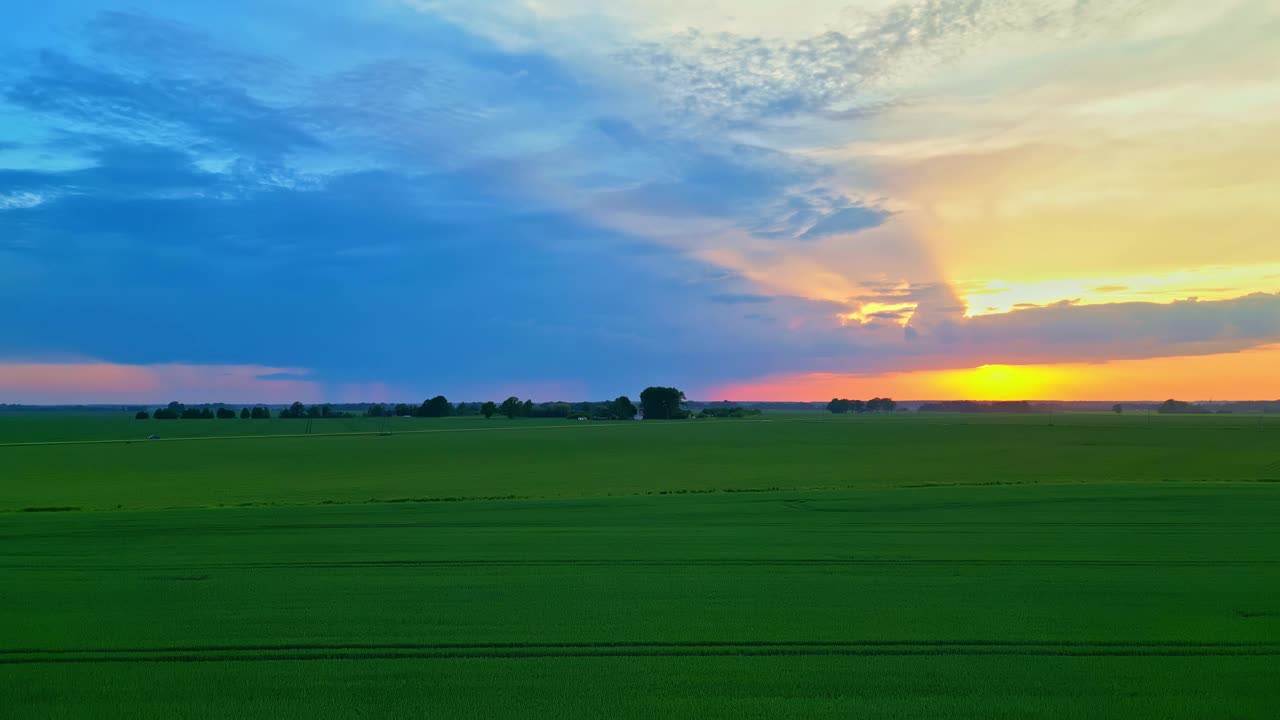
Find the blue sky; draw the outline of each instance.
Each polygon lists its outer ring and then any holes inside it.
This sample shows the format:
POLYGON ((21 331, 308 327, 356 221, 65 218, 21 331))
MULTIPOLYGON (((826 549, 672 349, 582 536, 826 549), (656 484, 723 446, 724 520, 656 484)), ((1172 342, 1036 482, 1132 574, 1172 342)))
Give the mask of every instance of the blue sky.
MULTIPOLYGON (((806 395, 868 378, 1004 364, 1100 363, 1251 351, 1280 342, 1280 250, 1260 232, 1275 213, 1246 200, 1275 186, 1230 163, 1171 189, 1158 168, 1187 160, 1179 135, 1229 127, 1180 101, 1186 86, 1213 78, 1160 70, 1161 53, 1213 51, 1230 28, 1276 25, 1274 6, 1251 2, 1214 16, 1121 3, 1127 12, 1056 3, 803 3, 809 22, 761 4, 623 2, 603 11, 578 2, 267 2, 26 4, 0 30, 0 308, 0 402, 219 400, 401 400, 443 392, 458 400, 529 394, 540 400, 633 395, 647 384, 677 384, 695 395, 770 394, 777 378, 826 378, 806 395), (1161 224, 1142 193, 1190 193, 1223 177, 1243 185, 1219 253, 1203 237, 1171 240, 1161 224), (1140 86, 1116 88, 1076 59, 1108 53, 1146 74, 1140 86), (1060 99, 1027 95, 1069 77, 1078 111, 1044 119, 1060 99), (1110 177, 1103 158, 1129 152, 1146 175, 1110 177), (1128 229, 1122 253, 1089 222, 1128 229), (1002 185, 1008 177, 1039 178, 1041 196, 1002 185), (1075 203, 1074 242, 1055 218, 1075 203), (1088 151, 1067 163, 1064 133, 1088 151), (1107 192, 1139 187, 1121 204, 1107 192)), ((1248 107, 1280 94, 1262 72, 1219 91, 1218 105, 1248 107)), ((1258 69, 1265 32, 1226 60, 1258 69)), ((1261 138, 1276 126, 1270 110, 1246 129, 1261 138)), ((1271 153, 1276 143, 1257 139, 1254 152, 1271 153)))

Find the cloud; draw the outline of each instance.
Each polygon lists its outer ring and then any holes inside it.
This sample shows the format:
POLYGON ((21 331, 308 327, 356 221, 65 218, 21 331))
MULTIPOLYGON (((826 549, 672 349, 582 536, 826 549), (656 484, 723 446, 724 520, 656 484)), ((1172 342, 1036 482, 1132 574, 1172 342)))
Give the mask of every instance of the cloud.
POLYGON ((772 301, 773 297, 765 295, 746 293, 738 293, 734 294, 722 294, 712 295, 707 298, 714 302, 728 304, 757 304, 768 303, 772 301))
MULTIPOLYGON (((1085 305, 1066 302, 996 314, 965 317, 960 308, 940 307, 921 300, 905 327, 879 325, 873 322, 844 325, 846 356, 824 356, 808 365, 815 372, 863 372, 872 373, 973 367, 988 364, 1021 364, 1067 362, 1100 362, 1116 359, 1139 359, 1238 352, 1280 341, 1280 294, 1257 293, 1229 300, 1162 303, 1137 302, 1085 305)), ((869 320, 901 317, 906 313, 895 309, 868 313, 869 320)))
MULTIPOLYGON (((15 209, 24 209, 34 207, 44 202, 46 198, 42 193, 25 191, 8 194, 0 194, 0 211, 15 209)), ((15 244, 13 240, 9 241, 15 244)))
POLYGON ((162 18, 129 12, 105 11, 92 18, 85 26, 88 46, 100 57, 108 57, 131 64, 144 71, 159 69, 172 76, 206 76, 212 66, 220 77, 240 83, 276 82, 293 73, 290 63, 280 57, 230 49, 214 38, 190 25, 162 18))
POLYGON ((966 321, 958 336, 971 345, 990 344, 1011 359, 1047 361, 1194 355, 1235 351, 1280 340, 1280 294, 1257 293, 1238 298, 1211 302, 1181 301, 1170 303, 1124 303, 1078 306, 1068 301, 1006 314, 979 316, 966 321))
POLYGON ((836 236, 844 236, 881 226, 892 216, 891 212, 881 208, 870 206, 859 200, 823 187, 818 181, 820 174, 814 173, 808 188, 798 181, 774 193, 756 214, 757 220, 749 228, 753 236, 769 240, 787 240, 810 241, 836 236))
POLYGON ((637 167, 630 186, 596 193, 591 204, 594 208, 660 215, 672 219, 721 218, 742 226, 758 226, 772 211, 771 205, 794 190, 810 186, 821 179, 822 170, 813 164, 764 148, 741 144, 699 143, 667 138, 636 135, 628 140, 633 150, 640 142, 654 165, 637 167))
POLYGON ((24 362, 0 360, 0 390, 11 403, 81 404, 116 403, 160 403, 178 399, 188 402, 282 403, 297 400, 313 402, 323 399, 324 389, 315 383, 297 378, 306 376, 307 370, 292 368, 275 368, 251 365, 209 365, 170 363, 137 365, 103 362, 24 362))
POLYGON ((853 233, 879 226, 892 214, 879 209, 856 205, 837 210, 822 218, 807 229, 799 238, 807 240, 816 239, 843 234, 853 233))
POLYGON ((764 399, 812 399, 830 395, 831 387, 874 387, 908 398, 972 397, 973 388, 960 383, 944 387, 930 381, 953 377, 945 373, 988 365, 1068 367, 1078 382, 1061 385, 1064 395, 1040 395, 1036 397, 1146 397, 1126 393, 1119 375, 1086 371, 1091 366, 1108 363, 1134 370, 1124 376, 1132 389, 1152 386, 1157 376, 1165 388, 1156 395, 1212 386, 1211 378, 1200 378, 1177 369, 1247 366, 1249 371, 1241 375, 1221 397, 1261 397, 1274 395, 1275 387, 1256 354, 1270 348, 1266 357, 1274 357, 1280 342, 1280 294, 1260 293, 1230 300, 1205 302, 1139 303, 1081 306, 1066 304, 967 318, 958 314, 921 321, 919 311, 906 327, 873 323, 844 326, 839 344, 830 343, 831 329, 820 325, 775 335, 770 371, 736 376, 737 381, 720 381, 698 386, 706 396, 764 399), (1144 367, 1151 368, 1151 382, 1144 385, 1144 367), (1225 358, 1248 356, 1240 361, 1225 358), (1186 360, 1207 357, 1204 362, 1186 360))
POLYGON ((237 184, 232 176, 215 174, 200 169, 195 165, 193 156, 170 147, 142 144, 137 145, 106 142, 86 144, 83 149, 86 159, 92 164, 81 169, 59 171, 11 170, 0 169, 0 190, 27 192, 122 197, 159 193, 169 197, 215 192, 230 192, 237 184))
POLYGON ((719 305, 707 295, 746 296, 746 282, 679 255, 626 251, 635 240, 516 199, 467 173, 413 174, 386 171, 338 173, 280 185, 233 166, 222 172, 203 171, 182 154, 115 146, 90 169, 9 176, 10 184, 66 191, 41 205, 0 214, 0 235, 24 246, 24 260, 0 270, 0 301, 40 309, 13 317, 6 327, 6 350, 36 355, 65 349, 66 338, 75 337, 75 350, 129 366, 196 357, 213 364, 255 363, 269 367, 323 364, 305 377, 323 387, 380 381, 414 392, 473 389, 513 376, 508 353, 481 352, 462 366, 440 346, 487 347, 497 343, 520 349, 529 384, 542 376, 577 377, 601 394, 633 390, 653 371, 696 373, 696 349, 717 345, 707 329, 719 305), (659 336, 691 349, 676 356, 652 341, 659 336), (573 355, 538 352, 538 348, 578 347, 573 355), (564 237, 593 239, 590 243, 563 244, 564 237), (423 314, 404 315, 408 306, 429 308, 423 314))
POLYGON ((91 67, 56 51, 43 51, 26 76, 7 86, 3 96, 8 102, 26 110, 96 127, 100 131, 130 142, 164 138, 177 142, 209 142, 221 147, 272 157, 294 149, 319 147, 321 143, 303 125, 302 121, 286 106, 273 105, 255 98, 246 89, 206 77, 196 78, 176 77, 158 69, 141 73, 116 71, 100 65, 91 67))
POLYGON ((307 381, 308 377, 307 373, 290 372, 280 371, 257 375, 256 374, 255 379, 265 381, 307 381))
POLYGON ((827 31, 796 39, 692 29, 660 41, 639 42, 619 53, 621 63, 646 75, 665 97, 671 108, 717 125, 754 127, 776 118, 832 112, 838 115, 884 103, 883 82, 971 53, 1002 35, 1033 34, 1043 39, 1082 35, 1128 22, 1148 3, 1138 0, 1109 3, 1080 3, 1069 0, 1043 0, 1019 3, 960 0, 929 0, 921 2, 898 2, 877 13, 849 11, 847 21, 827 31))

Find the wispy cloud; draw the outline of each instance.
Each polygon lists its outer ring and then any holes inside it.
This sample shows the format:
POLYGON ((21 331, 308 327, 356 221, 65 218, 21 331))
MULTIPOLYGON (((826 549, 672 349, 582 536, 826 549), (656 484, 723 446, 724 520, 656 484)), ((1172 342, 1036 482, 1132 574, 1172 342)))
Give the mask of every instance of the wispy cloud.
POLYGON ((82 64, 57 52, 43 52, 31 74, 7 88, 5 100, 28 111, 58 116, 77 123, 92 123, 103 131, 134 142, 163 138, 178 142, 195 138, 229 148, 273 156, 290 149, 319 146, 318 142, 287 109, 262 102, 239 87, 226 85, 214 79, 189 80, 153 75, 128 76, 82 64))
POLYGON ((836 235, 853 233, 875 227, 883 223, 891 214, 882 210, 856 205, 834 211, 816 222, 801 235, 801 239, 814 239, 836 235))
POLYGON ((660 41, 642 42, 620 53, 623 63, 647 73, 664 94, 672 109, 723 125, 751 127, 776 118, 808 113, 846 114, 859 107, 876 107, 888 101, 885 82, 935 67, 976 50, 998 38, 1030 34, 1043 38, 1076 37, 1113 26, 1137 15, 1146 3, 1137 0, 1109 3, 1082 3, 1065 0, 1042 0, 1027 2, 952 0, 931 0, 923 2, 899 2, 877 11, 846 10, 844 19, 826 31, 797 39, 771 37, 767 31, 754 35, 692 29, 660 41))
POLYGON ((733 294, 719 294, 708 296, 714 302, 728 304, 759 304, 771 302, 773 297, 765 295, 746 293, 737 293, 733 294))

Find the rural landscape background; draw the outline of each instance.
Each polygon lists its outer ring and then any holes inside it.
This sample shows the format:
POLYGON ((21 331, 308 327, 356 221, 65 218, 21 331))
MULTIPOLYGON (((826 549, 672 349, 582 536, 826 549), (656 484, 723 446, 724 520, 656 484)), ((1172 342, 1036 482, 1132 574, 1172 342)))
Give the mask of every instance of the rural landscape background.
POLYGON ((629 421, 492 417, 366 417, 307 419, 143 420, 117 410, 0 412, 0 453, 5 469, 1 500, 0 687, 16 717, 373 717, 417 713, 459 717, 600 716, 797 717, 1267 717, 1276 708, 1280 646, 1279 414, 813 412, 773 410, 751 417, 629 421))
POLYGON ((1279 718, 1280 708, 1280 0, 222 0, 9 2, 0 20, 0 719, 351 718, 1279 718))

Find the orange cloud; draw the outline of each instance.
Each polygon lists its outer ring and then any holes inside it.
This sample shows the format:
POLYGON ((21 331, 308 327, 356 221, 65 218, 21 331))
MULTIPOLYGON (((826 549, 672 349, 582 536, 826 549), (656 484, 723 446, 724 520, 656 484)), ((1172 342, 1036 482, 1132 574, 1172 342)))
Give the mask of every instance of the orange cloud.
POLYGON ((1280 343, 1236 353, 1123 360, 1104 363, 1069 363, 1026 365, 987 365, 974 368, 869 374, 812 373, 773 376, 754 381, 711 388, 698 396, 706 398, 771 401, 816 401, 839 397, 888 396, 905 399, 963 399, 986 400, 1048 399, 1069 400, 1160 400, 1168 398, 1239 400, 1280 398, 1280 343))

